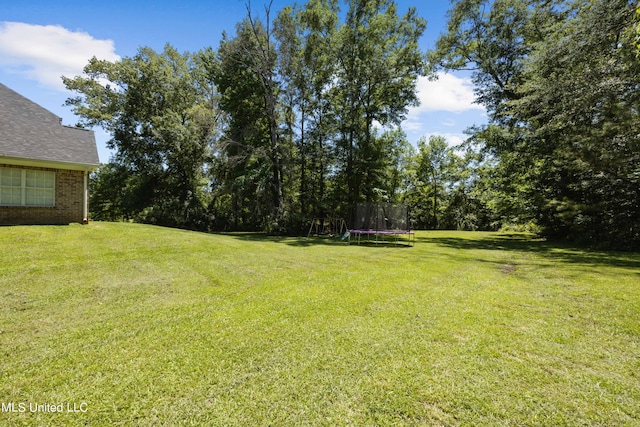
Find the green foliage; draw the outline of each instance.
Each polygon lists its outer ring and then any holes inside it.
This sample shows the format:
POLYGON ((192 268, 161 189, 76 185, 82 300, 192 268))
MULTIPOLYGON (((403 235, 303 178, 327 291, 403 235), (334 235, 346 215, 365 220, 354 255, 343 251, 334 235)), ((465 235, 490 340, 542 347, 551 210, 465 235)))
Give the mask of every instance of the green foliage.
POLYGON ((636 20, 635 31, 635 43, 637 51, 637 56, 640 56, 640 3, 636 5, 635 20, 636 20))
POLYGON ((640 100, 637 84, 640 67, 631 46, 630 31, 632 11, 627 1, 606 2, 593 1, 577 10, 573 18, 560 23, 551 29, 553 36, 536 46, 536 52, 527 61, 527 83, 519 88, 521 99, 508 105, 512 115, 520 121, 529 123, 533 133, 527 138, 530 145, 541 147, 535 154, 546 165, 537 177, 538 189, 546 193, 540 214, 542 223, 550 233, 563 237, 584 239, 594 244, 613 243, 632 246, 640 244, 640 211, 637 205, 640 183, 636 174, 640 167, 640 130, 638 116, 640 100))
POLYGON ((141 48, 136 56, 112 63, 92 59, 84 69, 85 77, 64 78, 67 88, 81 95, 67 101, 82 119, 82 125, 101 126, 113 135, 108 146, 117 150, 112 166, 104 172, 104 182, 98 185, 100 191, 93 198, 99 210, 111 205, 117 210, 111 214, 103 212, 97 215, 134 217, 146 222, 179 227, 200 228, 204 219, 203 214, 206 203, 206 181, 203 181, 205 164, 211 152, 210 146, 215 130, 214 88, 201 69, 203 64, 195 55, 179 53, 168 44, 161 54, 147 48, 141 48), (109 192, 100 189, 101 184, 113 185, 120 181, 120 186, 109 192), (126 196, 134 196, 134 201, 127 200, 126 196))
POLYGON ((409 191, 411 190, 414 173, 412 169, 412 163, 414 162, 415 150, 412 144, 408 141, 405 133, 399 128, 374 135, 379 141, 379 145, 385 150, 382 172, 379 177, 379 181, 376 187, 380 194, 378 200, 388 202, 401 202, 409 191))
POLYGON ((448 14, 449 18, 447 32, 438 39, 436 49, 429 54, 431 65, 451 69, 469 69, 474 71, 473 76, 478 102, 482 103, 492 115, 492 119, 499 120, 503 101, 516 98, 513 88, 520 83, 523 58, 528 54, 532 40, 536 40, 539 36, 531 18, 533 13, 527 2, 520 0, 457 0, 448 14))
POLYGON ((231 211, 226 213, 230 225, 236 229, 261 227, 266 226, 267 217, 274 214, 279 200, 276 190, 278 184, 273 181, 274 175, 280 178, 271 148, 270 122, 265 95, 262 68, 263 64, 258 53, 268 35, 263 27, 256 23, 254 27, 248 19, 237 25, 237 36, 231 40, 224 36, 217 53, 216 62, 211 74, 220 94, 219 107, 225 114, 222 137, 217 141, 215 162, 217 167, 213 169, 219 184, 214 190, 220 194, 230 194, 232 198, 231 211))
POLYGON ((125 221, 141 219, 140 214, 147 209, 153 202, 151 197, 153 189, 153 183, 150 177, 132 172, 129 168, 121 163, 111 162, 101 166, 98 170, 92 173, 90 177, 90 197, 91 219, 113 221, 121 220, 125 221))
POLYGON ((431 60, 447 68, 472 67, 479 101, 487 107, 492 122, 489 126, 472 130, 472 141, 481 145, 484 153, 494 159, 497 189, 500 196, 499 210, 507 223, 536 221, 547 235, 560 238, 581 240, 593 245, 609 245, 628 248, 640 248, 640 212, 638 207, 640 154, 637 77, 640 73, 634 45, 634 15, 637 5, 623 0, 614 2, 597 0, 528 2, 517 0, 491 2, 462 0, 455 3, 450 15, 449 32, 438 41, 438 49, 431 54, 431 60))
POLYGON ((458 159, 452 147, 449 146, 445 138, 441 136, 431 136, 428 141, 423 137, 418 143, 419 152, 418 157, 417 175, 418 181, 418 190, 422 193, 424 200, 431 200, 431 208, 426 219, 424 217, 424 223, 428 228, 439 229, 439 219, 442 213, 439 204, 440 199, 445 197, 447 189, 447 184, 452 182, 452 175, 458 159))
POLYGON ((494 201, 495 197, 490 167, 479 160, 477 155, 472 153, 462 154, 462 147, 452 147, 443 136, 431 136, 428 140, 422 137, 418 144, 419 149, 405 168, 409 171, 405 174, 408 184, 402 200, 409 204, 413 223, 416 228, 421 229, 491 230, 499 227, 499 218, 494 201))
POLYGON ((337 108, 339 137, 337 145, 340 162, 338 180, 338 187, 345 197, 344 205, 349 207, 358 201, 373 201, 377 199, 374 189, 378 187, 378 176, 383 167, 385 150, 380 147, 374 135, 374 121, 384 125, 399 125, 406 113, 409 106, 418 104, 415 86, 418 76, 426 74, 423 55, 419 50, 417 43, 426 26, 426 22, 417 16, 413 7, 401 18, 397 14, 397 5, 392 1, 371 2, 359 0, 350 2, 345 21, 339 30, 337 59, 339 63, 334 90, 334 97, 337 108))
POLYGON ((285 137, 289 139, 295 148, 293 156, 292 174, 299 185, 289 185, 298 191, 297 197, 293 197, 291 204, 299 208, 301 222, 310 217, 322 217, 331 215, 334 208, 329 192, 330 185, 329 180, 331 170, 337 166, 334 154, 335 124, 335 113, 329 93, 336 72, 335 53, 337 45, 336 34, 339 22, 337 1, 320 1, 312 0, 299 7, 286 7, 279 14, 275 24, 275 35, 279 45, 279 72, 281 77, 283 90, 286 130, 285 137))
MULTIPOLYGON (((218 144, 214 169, 217 195, 230 194, 231 202, 228 217, 230 228, 257 228, 275 231, 300 228, 303 222, 313 216, 341 215, 346 217, 356 201, 398 197, 401 173, 397 170, 406 136, 396 128, 406 113, 407 107, 416 103, 415 83, 418 76, 425 74, 424 59, 416 44, 426 25, 412 9, 399 18, 395 2, 351 2, 344 22, 340 23, 338 1, 311 1, 305 5, 285 8, 278 15, 271 30, 268 22, 262 25, 249 18, 238 26, 235 39, 224 38, 218 51, 218 64, 211 73, 221 94, 220 107, 226 114, 223 136, 218 144), (380 134, 375 127, 379 123, 384 127, 380 134)), ((225 212, 217 212, 213 216, 220 217, 225 212)))
POLYGON ((65 79, 66 86, 80 95, 68 101, 85 126, 101 126, 113 136, 109 146, 117 150, 113 161, 94 176, 93 212, 94 218, 127 219, 195 229, 262 230, 277 233, 301 231, 312 217, 341 216, 348 220, 354 203, 365 201, 409 202, 416 226, 430 228, 487 229, 534 224, 548 236, 632 249, 640 247, 640 119, 637 2, 593 0, 454 0, 447 28, 427 60, 417 45, 427 23, 411 7, 401 16, 394 0, 366 1, 310 0, 305 4, 285 7, 271 23, 269 7, 265 22, 257 22, 249 13, 232 38, 225 34, 217 52, 210 48, 194 54, 180 54, 168 45, 161 54, 143 47, 135 57, 112 63, 91 59, 82 78, 65 79), (416 78, 428 75, 437 67, 472 70, 477 100, 489 111, 489 125, 470 129, 466 155, 449 147, 442 138, 420 141, 417 154, 400 128, 408 107, 417 104, 416 78))

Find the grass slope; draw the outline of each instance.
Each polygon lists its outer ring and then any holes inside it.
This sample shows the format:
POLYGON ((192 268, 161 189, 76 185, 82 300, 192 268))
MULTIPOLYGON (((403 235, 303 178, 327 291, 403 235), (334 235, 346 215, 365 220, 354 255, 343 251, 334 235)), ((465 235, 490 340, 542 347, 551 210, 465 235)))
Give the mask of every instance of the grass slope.
POLYGON ((597 253, 552 245, 523 235, 510 236, 492 233, 419 232, 414 248, 350 246, 319 239, 272 238, 249 234, 212 235, 134 224, 95 223, 85 226, 0 228, 0 360, 0 425, 90 425, 94 426, 253 425, 444 425, 459 426, 640 425, 640 254, 597 253))

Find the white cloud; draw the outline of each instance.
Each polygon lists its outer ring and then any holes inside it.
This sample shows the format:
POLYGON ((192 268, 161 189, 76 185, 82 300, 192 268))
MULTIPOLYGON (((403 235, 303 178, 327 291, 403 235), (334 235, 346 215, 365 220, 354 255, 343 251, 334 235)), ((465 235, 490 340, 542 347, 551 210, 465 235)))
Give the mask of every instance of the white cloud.
POLYGON ((57 25, 49 25, 45 26, 16 22, 0 22, 0 68, 9 73, 19 73, 44 85, 60 90, 65 89, 60 76, 74 77, 81 74, 84 67, 93 56, 103 60, 116 61, 120 59, 115 52, 114 42, 110 40, 99 40, 94 38, 86 32, 74 32, 57 25))
POLYGON ((427 133, 423 136, 427 141, 432 136, 441 136, 445 138, 449 146, 456 147, 462 145, 468 136, 464 134, 446 133, 436 132, 431 133, 427 133))
POLYGON ((421 132, 423 129, 423 123, 409 116, 402 124, 402 129, 408 132, 421 132))
POLYGON ((446 128, 446 135, 452 145, 457 145, 467 137, 461 132, 473 124, 486 121, 486 111, 484 107, 474 103, 475 98, 471 79, 441 72, 437 74, 438 79, 432 81, 426 78, 419 78, 417 84, 417 95, 421 102, 421 106, 409 108, 406 120, 402 124, 402 128, 412 137, 416 138, 437 130, 442 131, 446 128))
POLYGON ((437 79, 432 81, 425 77, 420 77, 417 84, 418 96, 422 105, 410 109, 409 115, 416 115, 424 112, 443 111, 458 113, 470 110, 486 110, 480 105, 474 103, 475 97, 471 80, 466 78, 461 78, 448 73, 438 72, 437 79))

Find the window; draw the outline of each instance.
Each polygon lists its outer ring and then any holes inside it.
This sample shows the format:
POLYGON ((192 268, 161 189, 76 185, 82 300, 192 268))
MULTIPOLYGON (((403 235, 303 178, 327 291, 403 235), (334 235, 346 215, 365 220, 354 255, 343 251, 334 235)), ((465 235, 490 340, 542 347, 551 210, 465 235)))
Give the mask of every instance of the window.
POLYGON ((0 167, 0 205, 9 206, 32 206, 51 207, 55 205, 55 173, 51 171, 32 170, 24 169, 0 167))

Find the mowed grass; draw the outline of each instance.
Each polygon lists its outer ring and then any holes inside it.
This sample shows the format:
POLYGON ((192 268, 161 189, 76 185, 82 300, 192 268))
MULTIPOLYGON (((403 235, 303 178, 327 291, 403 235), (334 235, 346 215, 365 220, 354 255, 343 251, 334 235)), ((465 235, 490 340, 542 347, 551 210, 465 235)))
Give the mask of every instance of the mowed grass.
POLYGON ((4 405, 0 425, 176 426, 181 425, 240 426, 385 426, 389 425, 450 426, 640 426, 640 255, 593 252, 558 246, 528 236, 491 233, 417 232, 415 247, 349 246, 332 240, 270 237, 251 234, 212 235, 136 224, 92 223, 86 226, 0 227, 0 402, 4 405), (64 412, 31 411, 30 405, 63 405, 64 412))

